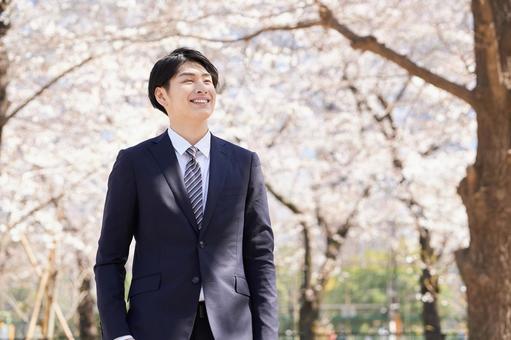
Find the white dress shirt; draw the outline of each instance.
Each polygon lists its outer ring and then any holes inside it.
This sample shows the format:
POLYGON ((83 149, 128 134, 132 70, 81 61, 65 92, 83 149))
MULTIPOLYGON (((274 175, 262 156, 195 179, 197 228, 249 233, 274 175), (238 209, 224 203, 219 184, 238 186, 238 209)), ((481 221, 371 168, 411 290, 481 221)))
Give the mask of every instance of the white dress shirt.
MULTIPOLYGON (((205 208, 208 189, 209 179, 210 150, 211 142, 211 134, 209 130, 204 137, 199 140, 195 145, 199 151, 196 155, 197 162, 199 163, 201 170, 202 189, 203 197, 203 209, 205 208)), ((185 139, 172 129, 169 126, 168 130, 168 134, 174 147, 180 170, 180 176, 184 184, 184 175, 187 162, 192 158, 185 151, 192 145, 185 139)), ((132 335, 126 335, 113 339, 116 340, 125 340, 132 339, 132 335)), ((201 287, 199 301, 205 301, 202 284, 201 287)))
MULTIPOLYGON (((199 151, 196 156, 197 161, 201 169, 202 190, 203 196, 203 209, 205 208, 208 189, 209 179, 210 148, 211 142, 211 134, 209 129, 205 136, 194 145, 199 149, 199 151)), ((180 175, 184 186, 184 175, 187 163, 191 158, 185 151, 192 145, 185 139, 171 128, 169 128, 168 133, 175 150, 181 172, 180 175)), ((204 301, 204 297, 202 284, 199 299, 199 301, 204 301)))

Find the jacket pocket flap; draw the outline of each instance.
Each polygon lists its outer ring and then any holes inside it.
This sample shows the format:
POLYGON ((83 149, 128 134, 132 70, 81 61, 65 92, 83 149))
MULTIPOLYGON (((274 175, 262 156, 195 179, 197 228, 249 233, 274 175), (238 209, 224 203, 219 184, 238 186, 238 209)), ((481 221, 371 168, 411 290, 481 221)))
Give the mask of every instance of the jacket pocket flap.
POLYGON ((152 274, 141 277, 135 278, 132 280, 128 296, 130 298, 138 294, 151 291, 158 290, 160 287, 161 280, 161 276, 160 272, 155 274, 152 274))
POLYGON ((245 278, 244 278, 240 276, 235 276, 235 291, 240 294, 248 296, 250 296, 250 292, 249 288, 248 283, 245 278))

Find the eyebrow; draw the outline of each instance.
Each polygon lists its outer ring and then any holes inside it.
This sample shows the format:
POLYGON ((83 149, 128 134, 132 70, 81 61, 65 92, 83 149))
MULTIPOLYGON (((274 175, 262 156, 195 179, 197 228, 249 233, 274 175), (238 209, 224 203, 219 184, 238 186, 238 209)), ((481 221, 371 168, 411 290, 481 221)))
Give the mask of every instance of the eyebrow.
MULTIPOLYGON (((178 77, 189 76, 196 76, 196 74, 195 73, 187 72, 183 72, 178 75, 178 77)), ((207 76, 212 76, 208 73, 202 73, 201 75, 202 77, 207 76)))

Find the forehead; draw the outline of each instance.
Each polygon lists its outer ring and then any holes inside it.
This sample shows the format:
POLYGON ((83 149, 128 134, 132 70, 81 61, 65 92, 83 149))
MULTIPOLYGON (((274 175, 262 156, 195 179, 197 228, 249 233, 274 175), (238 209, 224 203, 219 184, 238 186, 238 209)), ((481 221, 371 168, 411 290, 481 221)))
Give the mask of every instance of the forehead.
POLYGON ((192 74, 198 76, 210 76, 210 75, 207 71, 201 64, 194 62, 187 61, 181 65, 178 70, 175 77, 190 75, 192 74))

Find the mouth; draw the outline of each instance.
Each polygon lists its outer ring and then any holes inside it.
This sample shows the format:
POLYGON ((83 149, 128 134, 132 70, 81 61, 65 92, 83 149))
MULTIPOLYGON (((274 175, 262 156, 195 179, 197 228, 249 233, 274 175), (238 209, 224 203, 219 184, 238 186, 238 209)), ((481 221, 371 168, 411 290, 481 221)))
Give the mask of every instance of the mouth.
POLYGON ((192 103, 198 105, 206 105, 210 103, 210 99, 194 99, 189 101, 192 103))

